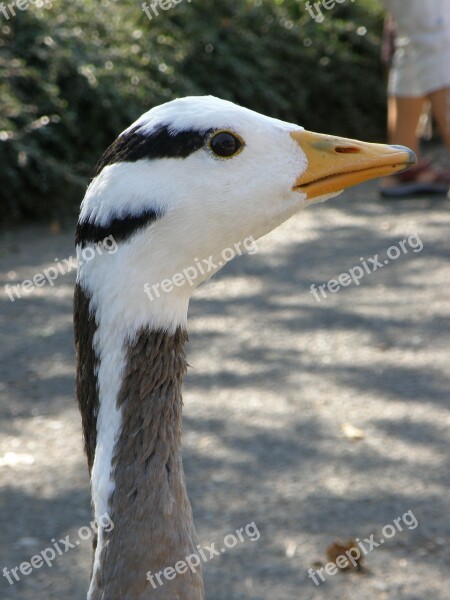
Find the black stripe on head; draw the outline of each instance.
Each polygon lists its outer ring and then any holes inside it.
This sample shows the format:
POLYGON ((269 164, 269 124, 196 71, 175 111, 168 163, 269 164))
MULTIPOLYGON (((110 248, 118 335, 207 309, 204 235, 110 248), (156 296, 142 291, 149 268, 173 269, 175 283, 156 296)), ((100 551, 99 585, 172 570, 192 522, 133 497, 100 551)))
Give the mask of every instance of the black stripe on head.
MULTIPOLYGON (((194 130, 187 130, 176 132, 169 132, 169 125, 162 125, 147 133, 143 132, 142 125, 138 125, 117 138, 101 157, 94 170, 93 177, 97 176, 105 166, 122 162, 135 162, 142 159, 153 160, 163 158, 185 158, 205 145, 206 141, 213 129, 202 131, 194 130)), ((138 215, 131 215, 115 218, 105 226, 100 226, 86 221, 78 223, 76 231, 76 244, 83 247, 88 243, 98 243, 111 235, 116 242, 125 241, 135 233, 156 220, 163 215, 160 211, 150 209, 138 215)))
POLYGON ((88 242, 99 243, 111 235, 116 243, 125 241, 140 230, 163 216, 161 212, 150 209, 137 216, 125 216, 121 218, 114 218, 105 226, 101 226, 85 221, 77 224, 75 240, 76 245, 81 245, 82 249, 88 242))
POLYGON ((94 169, 93 177, 97 176, 106 165, 122 162, 134 162, 143 159, 151 160, 165 158, 185 158, 202 147, 213 129, 203 131, 193 130, 187 130, 176 132, 169 132, 169 125, 163 125, 147 133, 142 131, 142 126, 138 125, 118 137, 102 156, 94 169))

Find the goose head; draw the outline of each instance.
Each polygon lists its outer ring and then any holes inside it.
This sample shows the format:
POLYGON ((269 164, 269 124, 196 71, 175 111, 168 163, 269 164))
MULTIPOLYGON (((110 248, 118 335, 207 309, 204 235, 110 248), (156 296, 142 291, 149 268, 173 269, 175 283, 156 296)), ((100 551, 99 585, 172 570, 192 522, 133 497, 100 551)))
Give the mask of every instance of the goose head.
POLYGON ((104 317, 120 314, 120 322, 133 330, 147 323, 170 330, 185 323, 189 299, 195 287, 223 266, 223 251, 246 239, 256 240, 281 224, 301 209, 338 195, 346 188, 369 179, 397 172, 416 162, 414 154, 407 148, 368 143, 310 132, 298 125, 274 119, 213 96, 181 98, 156 107, 144 114, 118 137, 99 162, 82 204, 77 231, 77 247, 79 263, 79 281, 91 294, 94 304, 102 304, 104 317), (202 273, 199 269, 194 280, 173 285, 170 293, 162 292, 151 299, 145 291, 209 257, 215 266, 202 273), (97 252, 94 260, 83 260, 86 248, 99 243, 110 235, 117 245, 114 252, 97 252))

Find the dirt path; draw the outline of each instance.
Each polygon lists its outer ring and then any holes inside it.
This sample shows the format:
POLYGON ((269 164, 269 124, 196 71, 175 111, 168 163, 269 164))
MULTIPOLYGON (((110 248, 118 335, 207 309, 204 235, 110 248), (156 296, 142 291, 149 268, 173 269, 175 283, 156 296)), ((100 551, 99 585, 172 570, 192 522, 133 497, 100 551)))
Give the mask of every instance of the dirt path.
MULTIPOLYGON (((449 451, 450 243, 450 202, 425 200, 390 203, 378 200, 373 184, 346 193, 342 199, 307 210, 258 243, 258 253, 237 259, 197 292, 191 305, 189 362, 193 366, 185 383, 184 455, 187 478, 201 545, 222 544, 225 536, 254 521, 259 533, 204 565, 208 600, 295 600, 449 599, 450 589, 449 451), (336 539, 371 537, 386 540, 366 556, 366 573, 338 573, 316 588, 306 570, 326 561, 325 548, 336 539), (317 302, 310 289, 337 277, 378 254, 383 267, 317 302), (405 251, 385 265, 386 251, 403 241, 405 251), (395 518, 404 530, 392 534, 395 518)), ((1 536, 0 568, 11 569, 68 535, 81 543, 57 558, 51 568, 45 565, 11 585, 2 576, 0 595, 1 600, 85 599, 90 561, 90 540, 81 541, 77 530, 90 524, 88 481, 82 449, 79 417, 74 402, 74 363, 71 326, 73 272, 13 303, 3 293, 3 285, 28 279, 73 252, 71 233, 52 234, 38 227, 0 234, 1 326, 0 428, 1 536)))

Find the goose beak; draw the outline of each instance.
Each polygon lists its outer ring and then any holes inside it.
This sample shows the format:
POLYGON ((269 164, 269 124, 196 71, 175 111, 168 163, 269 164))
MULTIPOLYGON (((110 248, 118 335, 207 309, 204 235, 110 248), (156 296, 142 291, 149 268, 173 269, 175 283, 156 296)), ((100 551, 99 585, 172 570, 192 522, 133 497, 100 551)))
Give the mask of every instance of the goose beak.
POLYGON ((306 156, 308 163, 307 169, 296 179, 293 189, 306 193, 308 199, 341 191, 362 182, 375 178, 393 174, 408 168, 418 162, 414 153, 408 147, 368 143, 355 140, 314 133, 304 130, 299 130, 290 133, 293 139, 300 147, 306 156))

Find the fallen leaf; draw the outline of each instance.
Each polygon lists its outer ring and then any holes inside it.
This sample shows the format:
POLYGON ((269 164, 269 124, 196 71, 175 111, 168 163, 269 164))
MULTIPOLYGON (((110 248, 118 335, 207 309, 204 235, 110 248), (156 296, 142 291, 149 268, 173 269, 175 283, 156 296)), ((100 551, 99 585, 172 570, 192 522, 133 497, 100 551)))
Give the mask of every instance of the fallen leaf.
POLYGON ((341 429, 345 437, 353 441, 358 441, 365 438, 365 433, 360 429, 356 427, 349 423, 344 423, 341 425, 341 429))
POLYGON ((354 540, 350 539, 345 542, 336 541, 326 548, 326 552, 328 560, 336 564, 342 570, 353 570, 362 571, 364 566, 360 563, 363 561, 363 557, 359 548, 354 540), (350 555, 354 558, 352 560, 348 559, 350 555), (347 560, 340 559, 341 555, 347 560), (348 551, 350 554, 346 554, 348 551))
POLYGON ((57 220, 53 220, 50 224, 50 232, 54 235, 60 233, 61 229, 61 226, 59 221, 57 220))

